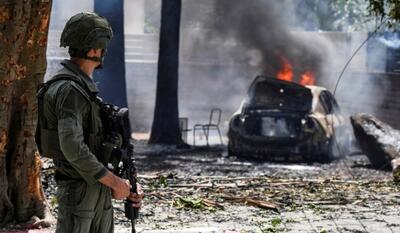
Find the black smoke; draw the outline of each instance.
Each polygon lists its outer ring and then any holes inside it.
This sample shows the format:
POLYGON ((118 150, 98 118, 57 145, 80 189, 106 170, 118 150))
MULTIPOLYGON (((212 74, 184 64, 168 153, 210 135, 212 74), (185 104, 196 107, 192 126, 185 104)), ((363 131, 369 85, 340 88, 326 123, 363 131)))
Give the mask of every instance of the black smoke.
POLYGON ((323 72, 323 66, 326 57, 323 46, 315 41, 311 38, 305 38, 302 29, 297 29, 290 26, 296 19, 294 13, 295 12, 294 5, 292 0, 228 0, 217 0, 212 1, 213 7, 213 16, 205 20, 204 27, 208 29, 206 38, 213 39, 219 39, 223 41, 234 40, 244 49, 234 55, 241 57, 258 68, 259 72, 269 75, 275 75, 282 67, 282 58, 286 58, 293 66, 295 77, 304 72, 310 70, 320 76, 323 72))

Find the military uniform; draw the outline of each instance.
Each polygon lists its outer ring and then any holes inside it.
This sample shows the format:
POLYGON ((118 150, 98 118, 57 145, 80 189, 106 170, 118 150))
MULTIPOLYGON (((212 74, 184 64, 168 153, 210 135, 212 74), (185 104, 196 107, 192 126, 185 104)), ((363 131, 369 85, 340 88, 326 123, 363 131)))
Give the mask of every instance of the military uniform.
POLYGON ((56 196, 59 204, 58 214, 57 233, 66 233, 113 232, 113 214, 110 189, 97 181, 106 174, 107 169, 97 158, 103 138, 102 126, 100 115, 100 108, 95 98, 98 90, 93 80, 80 70, 78 66, 72 62, 67 60, 62 62, 63 68, 48 82, 53 82, 43 95, 42 112, 41 126, 42 130, 42 140, 47 141, 45 151, 52 154, 53 159, 56 169, 56 180, 58 188, 56 196))
MULTIPOLYGON (((97 181, 107 174, 106 161, 102 147, 104 139, 103 126, 101 120, 101 105, 97 96, 98 90, 94 81, 75 64, 71 60, 66 60, 61 63, 64 67, 38 91, 38 112, 39 117, 36 135, 36 142, 41 155, 53 158, 56 169, 55 176, 58 188, 56 195, 59 205, 58 212, 57 233, 113 233, 113 213, 110 188, 97 181)), ((109 21, 95 13, 84 12, 74 15, 68 21, 65 26, 60 39, 60 47, 67 47, 71 57, 99 62, 101 67, 108 44, 113 35, 109 21), (92 49, 102 49, 102 57, 88 57, 88 52, 92 49)))

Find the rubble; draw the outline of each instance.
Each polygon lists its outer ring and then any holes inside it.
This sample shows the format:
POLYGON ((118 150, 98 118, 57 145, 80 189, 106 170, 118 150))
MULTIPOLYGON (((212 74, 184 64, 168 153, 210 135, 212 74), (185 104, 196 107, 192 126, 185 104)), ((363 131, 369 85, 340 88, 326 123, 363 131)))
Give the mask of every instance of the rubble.
POLYGON ((379 169, 389 169, 392 167, 395 171, 394 175, 399 175, 400 155, 400 131, 394 129, 390 126, 371 115, 362 113, 363 114, 358 114, 351 117, 351 122, 353 126, 355 136, 363 152, 367 155, 373 167, 379 169))
MULTIPOLYGON (((390 172, 368 168, 369 162, 365 156, 352 156, 326 164, 281 164, 237 159, 226 157, 216 150, 204 150, 162 154, 152 153, 149 147, 142 151, 138 142, 136 142, 137 154, 135 154, 137 166, 139 170, 139 179, 146 194, 137 224, 138 232, 148 233, 161 232, 193 232, 187 229, 203 229, 195 232, 210 232, 203 227, 211 227, 218 232, 232 231, 249 233, 258 232, 320 232, 324 229, 329 232, 378 232, 371 230, 366 231, 361 227, 365 224, 383 224, 382 229, 393 229, 393 232, 400 232, 400 224, 398 220, 399 188, 391 179, 390 172), (315 219, 321 219, 328 224, 320 226, 315 219), (380 218, 384 212, 385 222, 380 218), (347 224, 351 219, 352 225, 347 224), (334 221, 338 226, 332 225, 334 221)), ((43 181, 47 183, 44 190, 54 215, 57 216, 57 202, 54 198, 55 193, 54 166, 47 160, 43 169, 43 181)), ((130 232, 130 222, 124 217, 124 205, 122 201, 114 201, 114 216, 116 232, 125 233, 130 232)))
POLYGON ((393 177, 396 182, 400 182, 400 158, 399 158, 392 160, 391 163, 393 170, 393 177))

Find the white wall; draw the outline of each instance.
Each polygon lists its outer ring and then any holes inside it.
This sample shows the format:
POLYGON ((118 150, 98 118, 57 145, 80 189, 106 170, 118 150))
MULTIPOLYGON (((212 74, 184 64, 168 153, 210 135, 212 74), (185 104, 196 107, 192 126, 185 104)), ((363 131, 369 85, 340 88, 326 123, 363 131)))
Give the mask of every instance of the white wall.
POLYGON ((82 12, 89 11, 93 11, 94 7, 94 0, 67 0, 69 1, 61 0, 54 0, 53 5, 53 9, 56 13, 56 15, 52 15, 58 19, 56 20, 66 21, 73 15, 82 12))
MULTIPOLYGON (((86 11, 93 12, 94 8, 94 0, 54 0, 53 2, 51 20, 51 28, 55 28, 62 31, 62 28, 65 24, 68 19, 75 14, 86 11)), ((124 0, 124 17, 125 34, 144 34, 145 16, 145 0, 124 0)))
POLYGON ((124 13, 125 19, 124 17, 125 34, 143 34, 144 32, 145 16, 145 5, 144 0, 125 0, 124 3, 124 13))

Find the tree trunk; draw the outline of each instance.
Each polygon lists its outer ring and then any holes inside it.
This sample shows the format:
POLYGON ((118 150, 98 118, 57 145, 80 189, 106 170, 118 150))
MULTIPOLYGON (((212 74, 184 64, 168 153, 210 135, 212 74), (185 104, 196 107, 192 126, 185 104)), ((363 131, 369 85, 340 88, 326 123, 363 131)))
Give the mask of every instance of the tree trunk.
POLYGON ((180 28, 181 6, 181 0, 169 0, 167 1, 162 1, 161 26, 159 55, 158 64, 157 87, 156 101, 152 131, 149 143, 166 144, 173 144, 178 145, 183 143, 179 126, 178 95, 178 77, 179 55, 179 42, 180 28))
POLYGON ((37 115, 36 92, 38 85, 42 82, 46 69, 46 48, 51 4, 51 0, 32 0, 18 1, 0 0, 0 121, 0 225, 4 225, 13 220, 20 222, 28 221, 33 215, 44 219, 46 210, 45 197, 41 185, 40 179, 41 161, 34 140, 34 136, 37 115))
POLYGON ((107 49, 107 53, 105 57, 104 65, 103 69, 96 70, 94 77, 98 84, 100 96, 102 97, 105 102, 114 104, 120 107, 127 107, 126 83, 125 80, 125 68, 124 23, 124 15, 123 0, 95 0, 95 12, 106 18, 110 23, 112 27, 114 35, 107 49))

